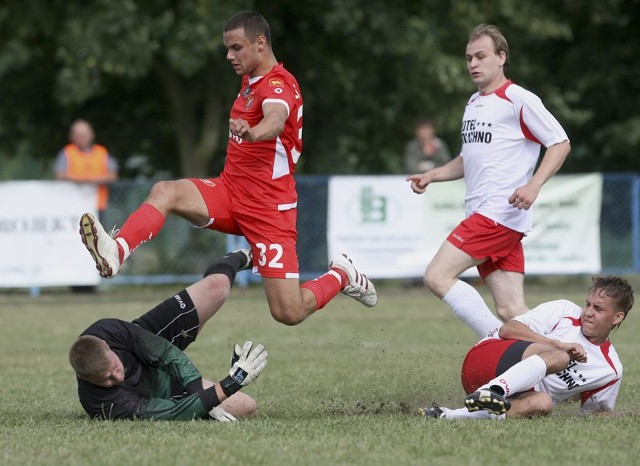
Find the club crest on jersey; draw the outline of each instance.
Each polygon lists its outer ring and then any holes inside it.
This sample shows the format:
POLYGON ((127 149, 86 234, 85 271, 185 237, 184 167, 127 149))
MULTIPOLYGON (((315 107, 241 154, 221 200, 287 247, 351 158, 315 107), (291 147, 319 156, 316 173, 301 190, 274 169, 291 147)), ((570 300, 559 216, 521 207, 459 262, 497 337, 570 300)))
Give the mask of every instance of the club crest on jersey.
POLYGON ((247 99, 247 104, 246 102, 245 110, 248 110, 252 104, 254 100, 254 98, 253 96, 249 96, 247 99))
POLYGON ((282 79, 278 78, 271 78, 269 81, 269 85, 272 87, 282 87, 284 86, 284 82, 282 79))
POLYGON ((246 99, 248 97, 252 90, 248 85, 243 91, 241 95, 246 99))

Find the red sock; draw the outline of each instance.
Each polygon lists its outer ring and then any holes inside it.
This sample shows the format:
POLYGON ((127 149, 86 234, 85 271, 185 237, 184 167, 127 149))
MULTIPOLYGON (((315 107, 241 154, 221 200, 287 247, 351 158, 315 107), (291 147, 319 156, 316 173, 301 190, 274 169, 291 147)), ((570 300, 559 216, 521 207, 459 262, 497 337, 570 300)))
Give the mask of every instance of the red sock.
POLYGON ((302 284, 300 288, 306 288, 314 294, 317 303, 316 310, 321 309, 339 293, 341 289, 341 283, 335 273, 335 269, 331 269, 330 271, 315 279, 302 284))
POLYGON ((150 204, 143 202, 138 209, 131 214, 121 228, 116 237, 118 241, 119 247, 120 259, 121 263, 140 245, 154 238, 162 228, 166 219, 159 210, 150 204), (126 244, 128 251, 123 246, 121 242, 123 239, 126 244))

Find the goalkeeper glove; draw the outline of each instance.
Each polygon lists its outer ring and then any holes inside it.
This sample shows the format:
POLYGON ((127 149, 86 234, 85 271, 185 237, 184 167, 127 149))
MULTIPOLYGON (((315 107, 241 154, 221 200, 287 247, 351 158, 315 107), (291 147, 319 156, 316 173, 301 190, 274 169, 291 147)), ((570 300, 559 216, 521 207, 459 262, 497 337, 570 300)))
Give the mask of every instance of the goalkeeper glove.
POLYGON ((236 418, 231 414, 224 410, 224 409, 220 404, 209 411, 209 415, 214 419, 221 422, 235 422, 236 418))
POLYGON ((234 345, 234 351, 232 357, 232 366, 229 372, 229 376, 219 382, 224 393, 228 396, 232 395, 255 380, 266 366, 268 354, 263 345, 259 344, 253 348, 253 341, 246 341, 240 349, 238 345, 234 345))

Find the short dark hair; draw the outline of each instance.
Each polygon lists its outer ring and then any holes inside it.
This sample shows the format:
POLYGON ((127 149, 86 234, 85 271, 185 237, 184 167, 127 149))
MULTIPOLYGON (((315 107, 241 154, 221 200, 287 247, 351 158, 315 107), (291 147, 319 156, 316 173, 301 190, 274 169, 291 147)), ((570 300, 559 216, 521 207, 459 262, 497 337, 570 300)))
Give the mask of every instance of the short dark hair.
POLYGON ((510 58, 509 47, 506 39, 497 26, 483 23, 475 27, 472 31, 469 36, 468 42, 474 42, 483 36, 487 36, 492 40, 494 47, 494 51, 497 55, 501 52, 505 52, 506 56, 505 62, 503 66, 504 69, 508 68, 510 63, 510 58))
POLYGON ((255 42, 259 36, 264 36, 268 45, 271 46, 271 39, 270 26, 264 17, 255 11, 246 10, 236 14, 228 20, 223 29, 223 32, 226 32, 241 28, 244 29, 245 34, 251 42, 255 42))
POLYGON ((69 354, 69 361, 77 376, 85 380, 98 376, 108 371, 110 362, 106 350, 108 347, 104 340, 92 335, 82 335, 71 346, 69 354))
MULTIPOLYGON (((616 311, 624 313, 625 318, 633 306, 634 302, 634 293, 632 288, 628 281, 620 277, 609 275, 605 276, 596 276, 592 277, 592 285, 589 290, 589 295, 594 293, 611 298, 615 301, 616 311)), ((614 327, 615 329, 621 324, 617 323, 614 327)))

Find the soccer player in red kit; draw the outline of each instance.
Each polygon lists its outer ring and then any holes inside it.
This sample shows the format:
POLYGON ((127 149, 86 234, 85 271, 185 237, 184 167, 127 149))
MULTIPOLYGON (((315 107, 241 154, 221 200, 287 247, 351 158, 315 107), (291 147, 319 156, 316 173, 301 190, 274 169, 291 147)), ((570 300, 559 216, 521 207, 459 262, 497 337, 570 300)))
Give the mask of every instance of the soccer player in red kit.
POLYGON ((102 277, 113 277, 121 265, 138 246, 156 237, 170 213, 183 217, 194 225, 236 235, 244 235, 251 246, 254 271, 260 273, 272 316, 278 321, 288 325, 295 325, 323 307, 341 291, 369 307, 378 303, 375 287, 366 277, 355 269, 351 260, 344 254, 333 259, 328 272, 316 279, 300 285, 296 244, 297 195, 293 173, 302 148, 303 100, 297 80, 276 59, 271 47, 270 29, 266 20, 257 12, 243 11, 232 17, 224 26, 223 39, 228 59, 237 75, 242 76, 241 88, 231 110, 226 162, 220 177, 209 179, 187 179, 157 182, 139 208, 131 214, 117 235, 112 239, 92 214, 83 214, 80 224, 80 234, 102 277))

